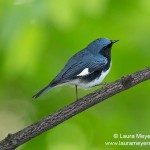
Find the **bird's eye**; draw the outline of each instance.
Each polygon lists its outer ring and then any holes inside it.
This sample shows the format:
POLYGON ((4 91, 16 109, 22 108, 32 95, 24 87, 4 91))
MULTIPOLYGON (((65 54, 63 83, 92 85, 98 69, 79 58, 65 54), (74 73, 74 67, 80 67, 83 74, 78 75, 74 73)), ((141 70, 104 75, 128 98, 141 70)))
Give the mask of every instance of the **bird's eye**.
POLYGON ((103 48, 104 50, 112 46, 111 42, 110 44, 107 45, 103 48))
POLYGON ((106 49, 108 46, 104 46, 102 49, 102 51, 106 49))
POLYGON ((106 46, 102 49, 105 49, 109 46, 106 46))
POLYGON ((99 53, 103 55, 105 55, 110 47, 111 47, 111 43, 107 45, 102 48, 99 53))

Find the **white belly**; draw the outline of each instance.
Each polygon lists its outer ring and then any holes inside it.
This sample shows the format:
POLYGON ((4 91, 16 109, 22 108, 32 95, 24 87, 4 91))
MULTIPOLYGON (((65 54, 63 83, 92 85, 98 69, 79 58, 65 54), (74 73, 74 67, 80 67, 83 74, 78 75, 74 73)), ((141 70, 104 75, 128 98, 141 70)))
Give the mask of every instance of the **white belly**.
POLYGON ((110 67, 106 72, 103 72, 103 70, 99 78, 97 78, 94 80, 88 83, 86 83, 82 82, 78 79, 75 80, 70 82, 71 85, 76 85, 82 88, 87 89, 100 84, 104 79, 109 72, 110 71, 110 67))
POLYGON ((104 79, 108 73, 109 73, 110 69, 105 72, 102 71, 101 76, 98 78, 97 78, 94 80, 90 82, 85 84, 84 82, 84 84, 82 83, 78 85, 82 88, 90 88, 94 86, 99 85, 104 79))

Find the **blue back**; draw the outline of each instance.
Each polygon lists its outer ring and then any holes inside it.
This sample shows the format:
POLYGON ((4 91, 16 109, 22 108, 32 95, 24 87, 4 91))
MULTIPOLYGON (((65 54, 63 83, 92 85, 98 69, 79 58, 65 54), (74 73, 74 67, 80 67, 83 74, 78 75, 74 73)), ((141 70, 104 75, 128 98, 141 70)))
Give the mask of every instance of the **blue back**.
POLYGON ((104 47, 105 47, 112 43, 111 42, 109 39, 105 38, 100 38, 92 42, 84 49, 80 51, 71 57, 65 66, 52 82, 50 84, 56 83, 63 79, 65 77, 66 78, 73 77, 71 76, 75 73, 80 73, 78 72, 83 70, 81 69, 85 69, 88 66, 94 68, 94 66, 101 65, 103 65, 107 63, 107 59, 102 55, 100 53, 101 49, 102 51, 104 47))

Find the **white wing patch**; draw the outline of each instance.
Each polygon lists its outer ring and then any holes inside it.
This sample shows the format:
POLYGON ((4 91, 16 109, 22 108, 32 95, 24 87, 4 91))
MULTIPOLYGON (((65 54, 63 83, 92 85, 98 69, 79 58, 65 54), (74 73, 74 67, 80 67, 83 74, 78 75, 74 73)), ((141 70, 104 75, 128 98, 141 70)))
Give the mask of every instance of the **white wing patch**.
POLYGON ((95 80, 92 81, 87 83, 81 82, 79 80, 78 85, 78 86, 82 88, 87 89, 100 84, 104 79, 109 72, 111 70, 109 69, 105 72, 102 71, 101 76, 100 77, 95 79, 95 80))
POLYGON ((89 69, 87 68, 85 68, 81 73, 76 76, 84 76, 89 74, 89 69))

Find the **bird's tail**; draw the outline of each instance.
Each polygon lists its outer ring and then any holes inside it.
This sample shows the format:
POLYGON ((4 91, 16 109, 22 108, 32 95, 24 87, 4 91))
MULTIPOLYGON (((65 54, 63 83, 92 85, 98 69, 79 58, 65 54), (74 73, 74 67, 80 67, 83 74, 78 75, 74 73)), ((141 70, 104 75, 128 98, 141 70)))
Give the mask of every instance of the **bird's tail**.
POLYGON ((47 86, 40 91, 31 98, 37 98, 47 91, 48 89, 49 91, 52 87, 49 85, 47 86))

